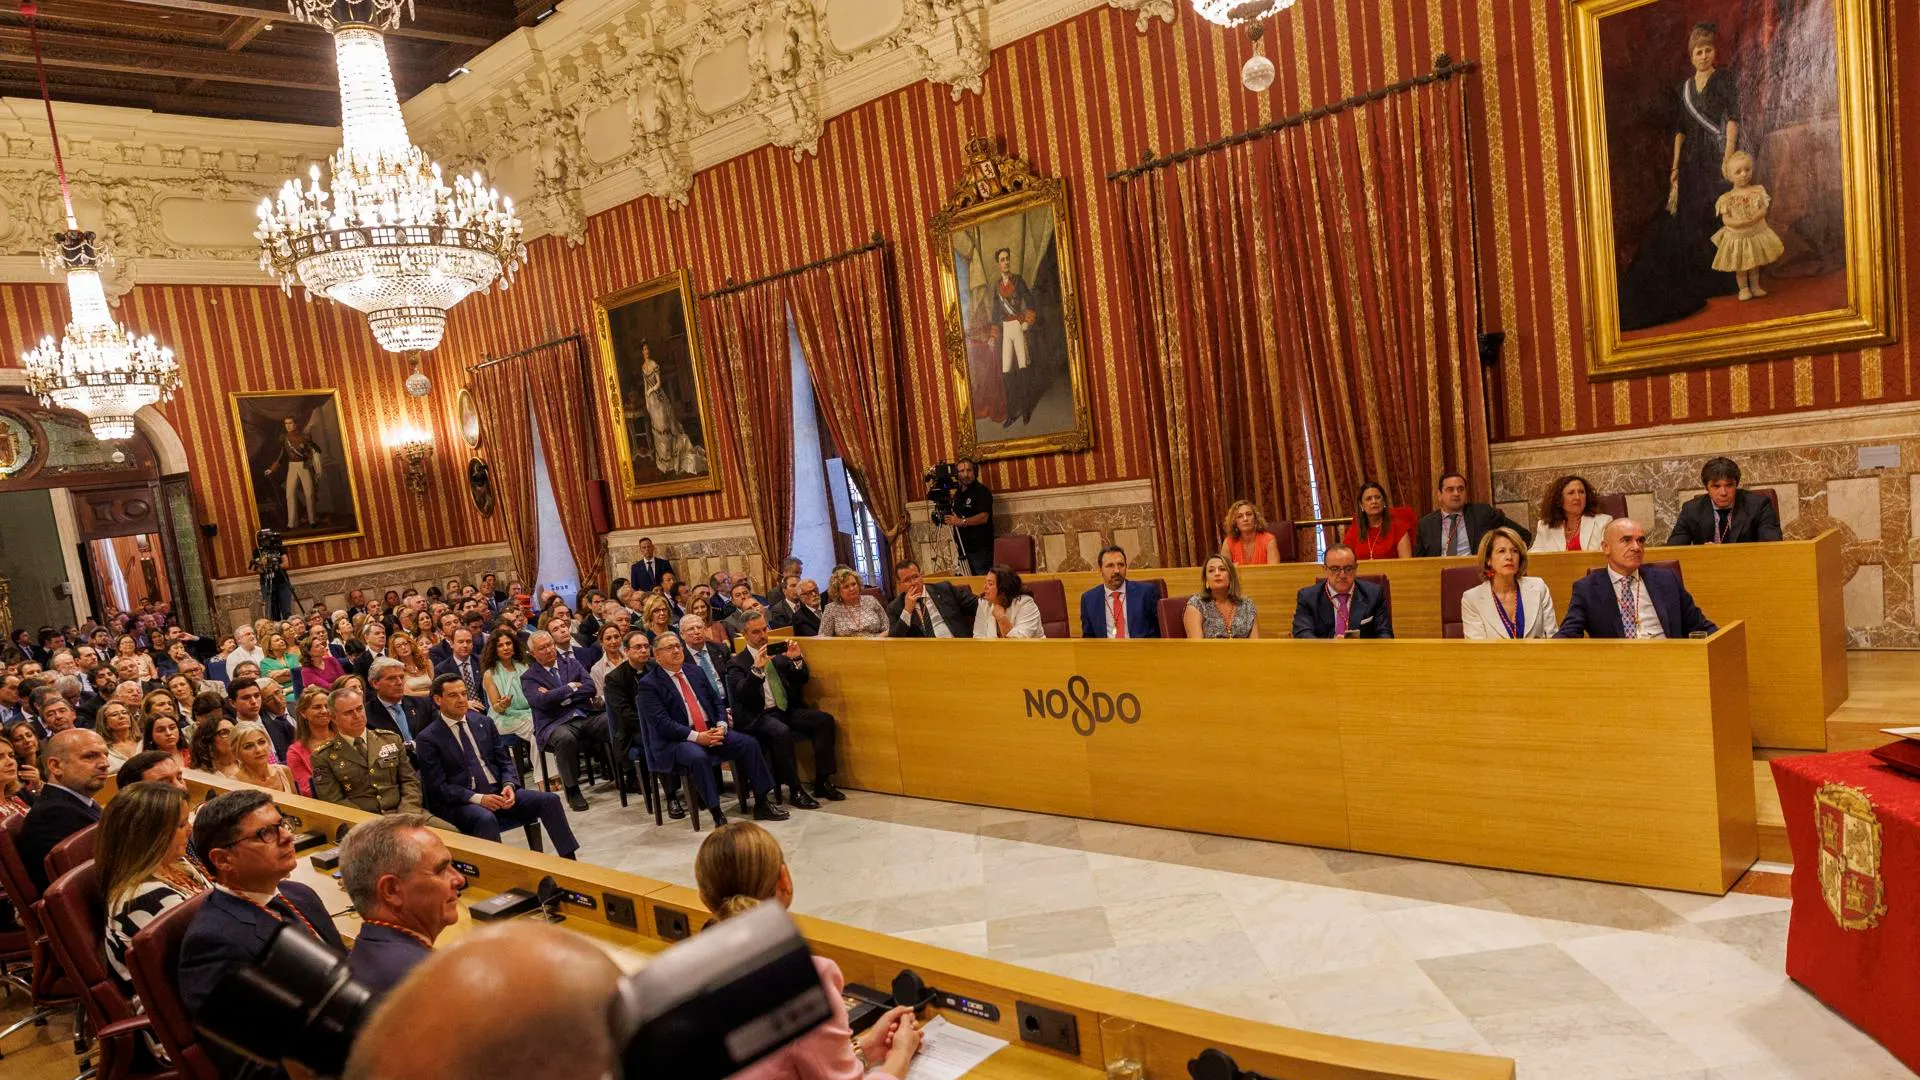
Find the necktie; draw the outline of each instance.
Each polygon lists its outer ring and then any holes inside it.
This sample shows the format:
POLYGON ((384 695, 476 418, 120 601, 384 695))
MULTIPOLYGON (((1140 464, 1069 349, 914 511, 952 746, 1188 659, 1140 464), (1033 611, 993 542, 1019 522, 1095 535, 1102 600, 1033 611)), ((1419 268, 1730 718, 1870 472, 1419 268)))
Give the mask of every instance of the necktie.
POLYGON ((1635 589, 1636 578, 1630 577, 1621 579, 1619 595, 1619 607, 1623 629, 1623 637, 1635 639, 1638 635, 1638 610, 1635 589))
POLYGON ((485 700, 470 661, 461 661, 460 668, 462 676, 473 696, 479 701, 485 700))
POLYGON ((464 753, 472 787, 477 792, 488 794, 487 788, 491 786, 486 777, 486 772, 482 765, 476 745, 473 740, 468 726, 463 719, 454 724, 464 753))
POLYGON ((1109 591, 1111 612, 1110 617, 1110 637, 1116 639, 1126 638, 1127 634, 1127 623, 1124 608, 1123 594, 1119 591, 1109 591))
POLYGON ((1335 636, 1344 636, 1348 631, 1350 624, 1350 608, 1351 596, 1347 593, 1335 593, 1334 597, 1336 606, 1335 636))
POLYGON ((364 738, 356 737, 351 741, 358 754, 365 760, 367 759, 367 752, 364 738))
POLYGON ((711 683, 718 688, 723 686, 714 668, 711 657, 705 648, 701 646, 696 653, 696 661, 700 667, 707 675, 711 683))
POLYGON ((1715 512, 1716 516, 1715 535, 1714 539, 1716 543, 1725 543, 1730 529, 1730 510, 1716 508, 1715 512))
POLYGON ((766 677, 768 689, 776 709, 785 712, 787 708, 787 702, 783 683, 773 662, 769 658, 766 670, 766 677))
POLYGON ((927 599, 924 595, 916 606, 915 617, 915 627, 918 635, 924 637, 930 637, 933 633, 930 619, 927 612, 927 599))
POLYGON ((708 728, 705 712, 682 671, 673 674, 688 711, 691 725, 696 732, 705 732, 708 728))
POLYGON ((412 742, 411 733, 405 719, 404 711, 398 702, 387 706, 397 730, 405 741, 412 742))
POLYGON ((1464 551, 1456 551, 1456 546, 1459 539, 1459 528, 1460 518, 1458 514, 1448 514, 1447 519, 1447 526, 1446 537, 1443 548, 1444 553, 1448 555, 1464 554, 1464 551))

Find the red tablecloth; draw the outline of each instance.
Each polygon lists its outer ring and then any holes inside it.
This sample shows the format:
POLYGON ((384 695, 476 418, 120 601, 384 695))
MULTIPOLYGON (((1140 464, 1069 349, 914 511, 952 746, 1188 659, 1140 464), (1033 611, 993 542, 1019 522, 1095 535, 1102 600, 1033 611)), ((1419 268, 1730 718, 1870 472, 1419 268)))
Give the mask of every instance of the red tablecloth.
POLYGON ((1787 974, 1821 1000, 1867 1032, 1909 1067, 1920 1070, 1920 780, 1878 764, 1867 751, 1774 759, 1771 763, 1793 853, 1792 904, 1786 964, 1787 974))

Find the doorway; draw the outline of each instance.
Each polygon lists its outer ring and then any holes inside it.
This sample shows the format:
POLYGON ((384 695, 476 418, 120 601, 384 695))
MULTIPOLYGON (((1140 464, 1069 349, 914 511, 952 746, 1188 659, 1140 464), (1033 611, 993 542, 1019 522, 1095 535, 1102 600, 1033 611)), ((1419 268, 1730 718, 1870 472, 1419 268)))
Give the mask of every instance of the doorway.
POLYGON ((156 532, 85 540, 89 593, 97 611, 109 615, 116 612, 141 613, 172 602, 172 590, 164 566, 160 535, 156 532))

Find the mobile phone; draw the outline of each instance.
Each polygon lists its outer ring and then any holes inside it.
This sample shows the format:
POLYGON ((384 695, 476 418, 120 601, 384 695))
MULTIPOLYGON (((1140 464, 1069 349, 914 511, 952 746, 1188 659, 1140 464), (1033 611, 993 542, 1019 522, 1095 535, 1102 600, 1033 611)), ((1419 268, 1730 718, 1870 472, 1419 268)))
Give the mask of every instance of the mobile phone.
POLYGON ((790 643, 786 641, 775 641, 768 644, 766 650, 769 655, 783 655, 788 651, 790 643))

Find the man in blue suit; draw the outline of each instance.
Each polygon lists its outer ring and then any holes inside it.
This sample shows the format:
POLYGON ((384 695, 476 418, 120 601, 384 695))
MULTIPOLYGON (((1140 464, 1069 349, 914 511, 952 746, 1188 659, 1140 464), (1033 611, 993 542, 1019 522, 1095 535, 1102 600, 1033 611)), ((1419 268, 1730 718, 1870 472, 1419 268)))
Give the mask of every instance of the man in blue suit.
POLYGON ((1329 547, 1323 561, 1327 577, 1298 591, 1291 635, 1297 639, 1339 639, 1352 632, 1365 639, 1394 637, 1386 597, 1378 585, 1356 580, 1357 560, 1355 552, 1345 545, 1336 543, 1329 547))
POLYGON ((649 758, 663 770, 678 766, 685 769, 694 790, 718 826, 725 823, 713 770, 720 761, 733 760, 744 771, 755 797, 754 816, 756 820, 787 820, 788 812, 771 801, 773 781, 757 740, 734 730, 727 724, 716 692, 701 669, 686 663, 686 653, 678 634, 664 632, 653 641, 655 667, 640 679, 637 696, 649 758))
POLYGON ((425 815, 386 815, 354 825, 339 846, 340 880, 363 923, 347 962, 352 977, 378 997, 387 993, 428 956, 441 933, 458 921, 460 893, 467 884, 438 832, 425 815))
POLYGON ((504 826, 523 826, 537 821, 543 825, 559 857, 573 859, 578 847, 559 797, 549 792, 523 788, 510 751, 486 713, 472 709, 467 685, 460 675, 451 673, 435 677, 432 698, 436 712, 432 722, 420 732, 415 746, 425 805, 431 813, 455 825, 462 833, 498 842, 504 826))
POLYGON ((569 614, 557 612, 546 621, 546 628, 555 640, 558 653, 562 660, 571 660, 579 665, 582 670, 589 672, 602 657, 604 653, 598 644, 577 644, 574 634, 574 623, 569 614))
POLYGON ((1675 575, 1661 568, 1643 567, 1646 534, 1639 524, 1627 518, 1617 518, 1605 528, 1603 547, 1609 564, 1574 582, 1571 602, 1555 636, 1563 639, 1580 637, 1645 639, 1686 638, 1697 632, 1712 634, 1718 628, 1701 612, 1675 575))
POLYGON ((587 672, 574 660, 561 658, 552 634, 541 630, 529 636, 528 643, 533 662, 521 676, 523 694, 531 707, 536 745, 542 751, 552 750, 557 759, 568 806, 576 812, 585 812, 589 807, 578 786, 581 751, 608 744, 608 722, 587 672))
MULTIPOLYGON (((252 964, 272 936, 286 926, 291 931, 310 935, 344 956, 346 948, 323 901, 311 888, 288 879, 296 864, 292 830, 265 790, 249 788, 222 795, 204 804, 194 818, 192 844, 213 876, 215 887, 192 918, 181 943, 176 982, 188 1017, 197 1019, 222 979, 235 970, 252 964)), ((280 1071, 251 1064, 216 1043, 204 1043, 221 1077, 284 1076, 280 1071)))
POLYGON ((1109 546, 1099 553, 1099 565, 1103 583, 1085 592, 1080 600, 1082 636, 1088 638, 1159 638, 1157 607, 1158 593, 1152 586, 1127 581, 1127 554, 1119 546, 1109 546))
POLYGON ((668 559, 655 557, 653 540, 643 537, 638 543, 638 559, 632 564, 629 577, 631 587, 640 592, 648 592, 660 584, 661 575, 674 571, 668 559))

